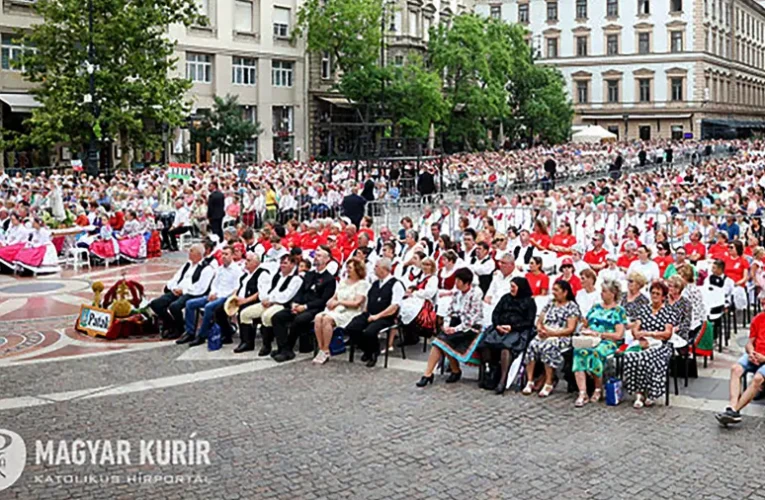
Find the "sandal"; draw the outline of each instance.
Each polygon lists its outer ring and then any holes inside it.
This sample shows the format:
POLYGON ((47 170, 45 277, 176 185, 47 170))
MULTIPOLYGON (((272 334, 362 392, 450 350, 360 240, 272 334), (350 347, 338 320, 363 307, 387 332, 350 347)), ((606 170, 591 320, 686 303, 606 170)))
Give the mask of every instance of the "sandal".
POLYGON ((601 399, 602 390, 599 388, 595 388, 597 389, 594 389, 592 397, 590 399, 591 402, 596 403, 601 399))
POLYGON ((644 406, 648 408, 654 406, 655 402, 654 400, 647 398, 646 398, 644 402, 644 406))
POLYGON ((639 394, 636 397, 635 401, 633 404, 633 408, 638 409, 642 408, 644 407, 643 396, 639 394))
POLYGON ((540 391, 538 395, 540 398, 544 398, 550 395, 550 394, 553 390, 553 386, 549 384, 545 384, 541 391, 540 391))
POLYGON ((580 408, 587 404, 588 403, 588 399, 586 391, 580 391, 578 397, 575 402, 575 407, 580 408))
POLYGON ((534 383, 529 381, 522 391, 523 396, 524 395, 531 395, 534 389, 534 383))

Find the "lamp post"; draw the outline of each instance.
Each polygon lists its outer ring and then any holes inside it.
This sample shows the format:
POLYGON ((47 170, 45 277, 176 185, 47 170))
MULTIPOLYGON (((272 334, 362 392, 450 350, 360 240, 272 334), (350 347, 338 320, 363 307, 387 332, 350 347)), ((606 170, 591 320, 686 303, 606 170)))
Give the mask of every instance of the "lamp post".
POLYGON ((91 128, 91 135, 88 147, 87 162, 87 171, 89 175, 96 176, 98 175, 100 157, 95 128, 98 123, 98 107, 96 102, 95 89, 95 50, 93 40, 94 22, 93 18, 94 12, 93 0, 88 0, 89 34, 88 59, 87 70, 89 74, 89 99, 92 110, 92 114, 94 118, 94 122, 91 128))

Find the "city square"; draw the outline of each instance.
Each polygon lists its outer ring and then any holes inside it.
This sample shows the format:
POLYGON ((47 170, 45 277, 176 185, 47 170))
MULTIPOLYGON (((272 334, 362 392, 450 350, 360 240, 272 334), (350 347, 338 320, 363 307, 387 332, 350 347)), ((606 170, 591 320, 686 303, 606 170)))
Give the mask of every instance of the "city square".
POLYGON ((146 3, 123 0, 2 0, 0 15, 0 499, 175 499, 634 498, 765 499, 758 444, 765 419, 765 4, 754 0, 499 0, 157 0, 146 3))

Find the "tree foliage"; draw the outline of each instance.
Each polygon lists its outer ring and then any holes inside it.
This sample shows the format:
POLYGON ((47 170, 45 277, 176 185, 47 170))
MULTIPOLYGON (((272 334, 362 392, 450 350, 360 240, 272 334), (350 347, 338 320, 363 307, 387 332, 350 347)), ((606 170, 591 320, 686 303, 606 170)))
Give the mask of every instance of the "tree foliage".
POLYGON ((224 98, 215 95, 212 112, 202 122, 199 128, 195 130, 195 139, 209 144, 212 149, 216 149, 223 155, 239 153, 243 150, 246 142, 253 139, 262 132, 259 125, 244 118, 241 107, 236 96, 228 95, 224 98))
POLYGON ((92 0, 94 26, 92 37, 95 54, 95 101, 98 111, 98 119, 93 112, 93 106, 85 101, 89 91, 88 52, 90 33, 88 28, 89 2, 82 0, 37 0, 35 7, 43 22, 35 25, 23 38, 24 44, 36 49, 23 57, 24 77, 39 85, 32 91, 43 106, 35 110, 28 122, 30 132, 25 141, 38 147, 63 142, 81 146, 90 139, 93 130, 98 135, 121 139, 124 150, 133 147, 144 149, 156 147, 161 141, 161 125, 176 126, 182 123, 188 111, 188 103, 184 102, 184 95, 191 85, 185 78, 172 76, 178 59, 173 55, 175 44, 168 39, 166 28, 172 24, 204 23, 193 0, 92 0))

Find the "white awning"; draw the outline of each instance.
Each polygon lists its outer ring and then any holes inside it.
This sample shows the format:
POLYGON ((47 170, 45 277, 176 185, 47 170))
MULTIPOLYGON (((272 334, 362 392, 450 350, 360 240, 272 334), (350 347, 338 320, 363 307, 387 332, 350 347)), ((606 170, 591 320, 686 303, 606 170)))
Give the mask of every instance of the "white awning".
MULTIPOLYGON (((627 119, 631 120, 650 119, 687 119, 691 117, 691 113, 681 114, 660 114, 642 115, 629 113, 631 114, 627 114, 627 119)), ((589 121, 596 120, 623 120, 626 115, 583 115, 580 119, 589 121)))
POLYGON ((32 94, 0 94, 0 100, 10 106, 12 113, 31 113, 35 108, 39 108, 41 105, 32 94))
POLYGON ((339 107, 345 107, 349 108, 352 107, 353 102, 348 99, 347 97, 343 96, 320 96, 319 99, 321 100, 339 107))

